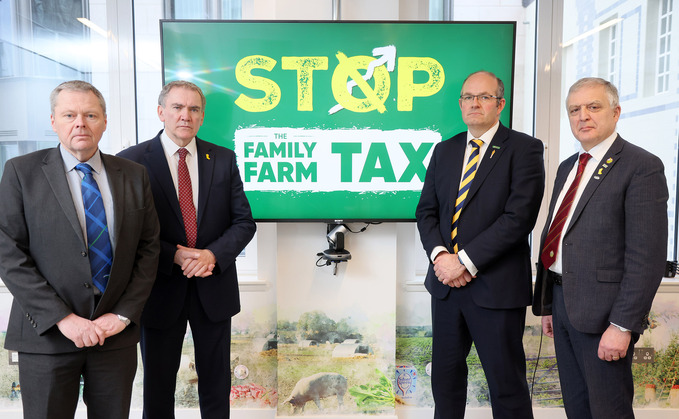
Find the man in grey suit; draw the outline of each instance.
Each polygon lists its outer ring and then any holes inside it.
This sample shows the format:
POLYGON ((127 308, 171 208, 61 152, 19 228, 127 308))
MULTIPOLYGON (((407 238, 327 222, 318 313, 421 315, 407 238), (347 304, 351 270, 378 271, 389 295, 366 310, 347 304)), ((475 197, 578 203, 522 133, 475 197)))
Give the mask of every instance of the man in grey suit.
POLYGON ((541 315, 543 332, 554 339, 565 410, 570 419, 602 418, 621 419, 634 417, 632 406, 634 392, 631 368, 634 344, 647 326, 647 316, 664 273, 667 242, 667 206, 668 194, 663 165, 659 158, 621 138, 615 131, 621 110, 617 89, 610 82, 597 78, 585 78, 576 82, 569 90, 566 105, 572 131, 582 149, 559 165, 547 223, 542 235, 533 306, 534 314, 541 315))
POLYGON ((107 126, 105 103, 100 92, 90 84, 79 80, 61 83, 51 94, 51 124, 59 139, 59 147, 34 152, 7 161, 0 185, 0 276, 14 298, 4 347, 19 352, 19 373, 25 418, 73 418, 77 407, 81 377, 84 381, 83 396, 90 418, 128 418, 133 381, 137 366, 137 347, 141 313, 154 282, 159 252, 159 226, 148 176, 144 166, 99 152, 98 144, 107 126))

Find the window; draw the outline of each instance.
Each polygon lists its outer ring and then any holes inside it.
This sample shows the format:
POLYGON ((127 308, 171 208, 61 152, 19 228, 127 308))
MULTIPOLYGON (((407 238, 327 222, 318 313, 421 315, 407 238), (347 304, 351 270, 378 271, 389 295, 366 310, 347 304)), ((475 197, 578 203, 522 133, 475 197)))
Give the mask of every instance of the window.
MULTIPOLYGON (((146 2, 142 5, 135 4, 134 22, 137 98, 137 140, 141 142, 154 137, 162 127, 157 115, 157 98, 162 86, 162 75, 159 19, 241 19, 241 0, 202 1, 198 2, 189 0, 159 0, 154 2, 146 2)), ((125 146, 136 144, 136 139, 130 138, 125 146)))
POLYGON ((658 28, 658 47, 657 70, 657 82, 656 89, 657 93, 661 93, 669 91, 670 70, 671 57, 670 55, 671 45, 672 19, 673 0, 660 0, 660 6, 658 28))
POLYGON ((595 2, 579 2, 563 8, 563 54, 559 162, 578 151, 579 145, 572 135, 563 103, 567 95, 568 88, 578 79, 589 76, 608 77, 619 90, 622 113, 617 125, 617 131, 623 138, 644 148, 663 160, 670 196, 668 207, 669 238, 667 259, 677 259, 676 243, 677 171, 678 133, 676 122, 679 118, 679 93, 672 86, 677 78, 677 65, 672 66, 670 62, 672 17, 672 0, 643 1, 631 0, 618 2, 612 5, 595 2), (593 51, 596 45, 607 48, 609 53, 593 51), (615 14, 618 18, 610 20, 611 14, 615 14), (606 26, 614 21, 618 22, 613 26, 606 26), (605 55, 606 59, 596 58, 605 55))
MULTIPOLYGON (((85 0, 19 0, 0 2, 0 88, 7 99, 0 107, 0 169, 4 169, 4 164, 7 159, 43 148, 55 146, 58 140, 50 125, 49 94, 54 87, 63 81, 79 79, 93 83, 109 100, 108 54, 106 10, 105 3, 85 0)), ((110 149, 109 136, 105 133, 101 143, 102 149, 110 149)), ((109 119, 115 118, 115 109, 108 109, 109 119)))
POLYGON ((609 30, 609 35, 607 40, 608 48, 607 79, 613 83, 616 83, 617 73, 616 68, 618 55, 617 44, 618 44, 617 31, 617 25, 612 25, 609 30))

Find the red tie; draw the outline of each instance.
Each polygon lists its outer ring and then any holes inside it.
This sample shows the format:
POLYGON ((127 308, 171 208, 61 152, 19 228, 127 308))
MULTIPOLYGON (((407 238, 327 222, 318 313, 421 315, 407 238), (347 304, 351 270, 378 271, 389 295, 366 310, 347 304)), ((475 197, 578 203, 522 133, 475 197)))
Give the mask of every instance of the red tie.
POLYGON ((193 196, 191 180, 186 161, 186 156, 189 152, 184 148, 179 148, 178 177, 178 189, 179 201, 183 219, 187 240, 187 247, 194 248, 196 244, 197 234, 196 210, 193 201, 193 196))
POLYGON ((554 263, 559 245, 564 225, 568 217, 573 202, 583 173, 588 161, 592 156, 587 153, 582 153, 579 158, 579 163, 576 175, 567 191, 559 208, 553 220, 547 235, 541 255, 541 259, 543 266, 547 269, 554 263))

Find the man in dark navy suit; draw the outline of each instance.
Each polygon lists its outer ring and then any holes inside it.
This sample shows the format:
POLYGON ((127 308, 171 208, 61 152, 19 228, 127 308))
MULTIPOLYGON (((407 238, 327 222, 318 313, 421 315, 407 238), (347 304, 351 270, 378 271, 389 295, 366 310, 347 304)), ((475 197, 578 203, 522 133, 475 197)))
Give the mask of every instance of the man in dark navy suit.
POLYGON ((200 409, 202 418, 229 418, 231 317, 241 311, 235 261, 237 257, 252 238, 256 228, 239 173, 233 151, 199 139, 196 135, 204 120, 206 100, 200 88, 191 82, 175 81, 164 86, 159 96, 158 114, 165 127, 155 138, 123 151, 119 155, 145 165, 148 171, 161 227, 161 252, 156 282, 142 316, 141 350, 144 367, 144 418, 173 418, 176 380, 187 322, 190 326, 194 343, 200 409))
POLYGON ((494 418, 532 418, 532 408, 527 385, 525 356, 522 341, 524 331, 526 308, 532 300, 532 276, 528 236, 534 227, 544 190, 543 143, 539 140, 505 127, 498 121, 505 104, 503 82, 492 73, 482 71, 471 74, 463 83, 459 104, 467 130, 437 145, 430 161, 416 214, 418 227, 423 245, 431 264, 424 283, 432 297, 433 356, 432 365, 432 387, 435 404, 435 418, 463 418, 466 404, 467 386, 467 357, 474 342, 487 378, 494 418))

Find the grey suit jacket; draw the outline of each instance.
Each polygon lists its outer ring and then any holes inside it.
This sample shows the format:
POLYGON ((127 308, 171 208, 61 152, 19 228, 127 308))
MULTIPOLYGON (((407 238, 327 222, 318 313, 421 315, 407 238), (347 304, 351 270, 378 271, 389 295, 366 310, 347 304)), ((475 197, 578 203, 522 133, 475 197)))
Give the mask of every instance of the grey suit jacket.
MULTIPOLYGON (((574 327, 582 333, 603 333, 611 322, 642 334, 651 305, 664 273, 667 247, 667 207, 668 193, 663 165, 659 158, 618 136, 597 168, 578 201, 571 220, 563 233, 562 261, 563 269, 563 292, 567 314, 574 327)), ((537 315, 549 315, 552 311, 552 283, 548 280, 546 268, 539 261, 532 312, 537 315)), ((542 234, 541 245, 542 249, 555 208, 556 201, 570 171, 578 158, 577 154, 562 162, 558 170, 547 222, 542 234)))
POLYGON ((136 344, 139 337, 138 325, 143 307, 152 287, 158 263, 159 245, 159 224, 155 210, 148 176, 144 167, 124 159, 102 153, 101 157, 107 172, 113 200, 117 242, 109 281, 106 290, 96 307, 86 245, 69 189, 59 147, 35 152, 9 160, 6 164, 0 185, 0 276, 14 297, 5 344, 5 348, 24 352, 50 354, 78 351, 77 347, 58 330, 56 323, 71 313, 91 320, 107 313, 121 314, 134 322, 119 334, 108 338, 100 350, 115 349, 136 344))

